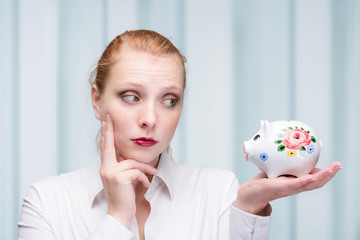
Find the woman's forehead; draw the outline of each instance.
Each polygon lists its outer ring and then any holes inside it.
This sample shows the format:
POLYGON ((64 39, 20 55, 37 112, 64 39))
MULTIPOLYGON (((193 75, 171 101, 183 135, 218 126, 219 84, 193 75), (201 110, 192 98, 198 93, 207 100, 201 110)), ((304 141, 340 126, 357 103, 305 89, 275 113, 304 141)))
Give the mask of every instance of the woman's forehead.
POLYGON ((132 81, 134 84, 137 80, 143 84, 143 80, 147 80, 145 82, 160 81, 166 82, 183 87, 184 75, 184 70, 182 65, 176 57, 172 56, 157 56, 147 53, 139 51, 133 50, 125 51, 121 53, 117 61, 111 68, 108 80, 113 81, 119 81, 123 80, 132 81))

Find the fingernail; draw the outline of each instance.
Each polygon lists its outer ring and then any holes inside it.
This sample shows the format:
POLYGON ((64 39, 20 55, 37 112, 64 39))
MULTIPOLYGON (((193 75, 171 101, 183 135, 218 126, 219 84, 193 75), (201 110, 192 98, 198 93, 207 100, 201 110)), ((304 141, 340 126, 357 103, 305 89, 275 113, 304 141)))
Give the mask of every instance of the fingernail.
POLYGON ((110 119, 110 115, 108 113, 106 116, 107 121, 108 120, 110 119))
POLYGON ((335 171, 338 171, 344 167, 340 164, 335 167, 335 171))

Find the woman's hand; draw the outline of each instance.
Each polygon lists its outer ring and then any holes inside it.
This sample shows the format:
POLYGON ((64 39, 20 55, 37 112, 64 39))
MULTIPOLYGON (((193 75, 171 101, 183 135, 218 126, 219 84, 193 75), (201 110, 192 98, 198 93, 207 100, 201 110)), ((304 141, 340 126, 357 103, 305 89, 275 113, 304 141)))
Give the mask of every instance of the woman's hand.
POLYGON ((146 187, 150 187, 150 183, 145 173, 153 175, 157 172, 157 169, 147 164, 141 163, 134 160, 125 160, 120 154, 118 162, 116 156, 116 152, 114 142, 114 137, 113 122, 108 114, 105 121, 102 121, 101 140, 101 162, 100 175, 103 183, 108 205, 108 214, 115 218, 128 228, 132 220, 135 216, 136 211, 135 192, 135 185, 140 182, 146 187))
POLYGON ((323 187, 327 183, 329 182, 342 167, 341 162, 334 162, 328 167, 321 169, 316 168, 309 174, 298 178, 281 176, 281 177, 274 179, 270 179, 266 178, 266 174, 262 172, 258 174, 251 180, 245 183, 239 188, 237 198, 233 205, 242 210, 253 214, 264 215, 265 209, 269 202, 273 200, 297 194, 306 191, 308 191, 323 187))

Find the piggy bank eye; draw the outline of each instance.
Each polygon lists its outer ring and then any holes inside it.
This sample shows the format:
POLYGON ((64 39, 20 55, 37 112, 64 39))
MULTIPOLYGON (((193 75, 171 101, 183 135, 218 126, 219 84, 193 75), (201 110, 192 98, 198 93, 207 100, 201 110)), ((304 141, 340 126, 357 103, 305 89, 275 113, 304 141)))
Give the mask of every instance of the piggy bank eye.
POLYGON ((257 141, 260 137, 259 133, 258 135, 257 135, 252 139, 255 141, 257 141))

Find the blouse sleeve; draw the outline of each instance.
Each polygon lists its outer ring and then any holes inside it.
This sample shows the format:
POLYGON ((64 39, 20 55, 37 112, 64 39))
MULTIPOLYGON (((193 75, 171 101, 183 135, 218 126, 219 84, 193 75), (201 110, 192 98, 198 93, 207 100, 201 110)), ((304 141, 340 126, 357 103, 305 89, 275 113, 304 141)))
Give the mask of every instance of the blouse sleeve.
POLYGON ((239 184, 235 174, 231 173, 226 180, 222 180, 226 182, 219 183, 222 190, 222 206, 220 210, 219 225, 219 232, 218 239, 243 240, 261 240, 268 239, 270 229, 271 211, 271 207, 272 206, 268 205, 266 211, 268 215, 264 217, 248 213, 239 209, 232 205, 235 200, 237 196, 237 191, 239 187, 239 184))
MULTIPOLYGON (((229 239, 234 240, 240 240, 238 239, 245 240, 261 240, 268 239, 270 228, 270 216, 264 217, 248 213, 239 209, 235 207, 231 203, 230 210, 229 239)), ((272 206, 268 205, 266 210, 267 214, 271 212, 271 207, 272 206)))

